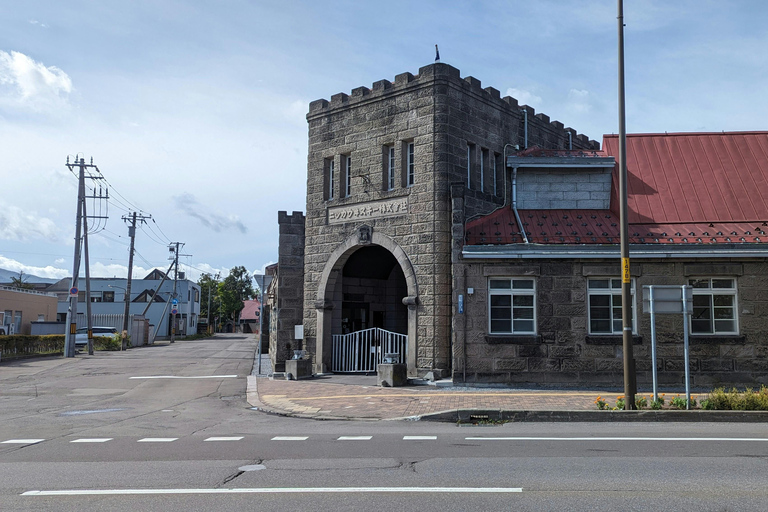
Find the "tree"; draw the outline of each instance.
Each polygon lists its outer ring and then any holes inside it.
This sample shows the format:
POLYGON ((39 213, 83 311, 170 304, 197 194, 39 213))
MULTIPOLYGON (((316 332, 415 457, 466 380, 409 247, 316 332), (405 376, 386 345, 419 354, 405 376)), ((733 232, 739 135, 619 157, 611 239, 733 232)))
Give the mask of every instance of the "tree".
POLYGON ((19 278, 13 277, 11 279, 11 286, 15 288, 24 289, 28 289, 30 290, 34 289, 34 286, 26 281, 23 277, 23 271, 19 271, 19 278))
POLYGON ((213 317, 210 315, 208 310, 209 304, 208 300, 210 291, 210 300, 211 308, 214 312, 217 311, 216 305, 219 299, 218 294, 218 284, 219 275, 213 276, 209 273, 203 273, 197 283, 201 289, 201 300, 200 305, 201 309, 200 316, 208 318, 209 325, 211 325, 213 321, 213 317))
POLYGON ((244 306, 242 301, 252 299, 255 295, 255 291, 252 284, 252 277, 248 270, 242 266, 232 267, 229 274, 218 287, 218 295, 221 301, 221 310, 224 317, 231 319, 236 323, 239 319, 239 315, 244 306))

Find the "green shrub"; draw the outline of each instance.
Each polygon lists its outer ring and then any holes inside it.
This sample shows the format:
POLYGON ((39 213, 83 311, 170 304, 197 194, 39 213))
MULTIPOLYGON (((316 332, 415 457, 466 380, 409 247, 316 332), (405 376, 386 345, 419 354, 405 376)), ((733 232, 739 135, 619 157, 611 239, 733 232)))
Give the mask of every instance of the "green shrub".
POLYGON ((47 335, 43 336, 21 335, 0 336, 0 352, 3 358, 26 357, 40 355, 53 355, 63 353, 64 345, 64 335, 47 335))
POLYGON ((111 336, 94 336, 93 340, 94 350, 101 351, 120 351, 122 348, 122 336, 118 333, 111 336))
POLYGON ((768 410, 768 388, 761 386, 760 390, 755 391, 751 388, 747 388, 742 392, 735 388, 727 391, 723 388, 717 388, 710 392, 706 400, 702 400, 702 408, 709 410, 768 410))

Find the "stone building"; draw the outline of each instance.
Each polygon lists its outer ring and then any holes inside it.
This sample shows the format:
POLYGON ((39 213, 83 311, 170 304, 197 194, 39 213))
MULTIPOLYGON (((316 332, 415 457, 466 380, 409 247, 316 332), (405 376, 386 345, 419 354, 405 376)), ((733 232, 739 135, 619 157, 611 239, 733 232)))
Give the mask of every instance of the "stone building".
MULTIPOLYGON (((271 316, 270 352, 277 372, 296 349, 306 350, 317 373, 337 371, 372 371, 387 353, 407 364, 408 375, 470 382, 619 385, 622 377, 620 301, 619 245, 616 136, 606 136, 604 149, 596 142, 479 82, 450 66, 438 63, 421 68, 416 76, 409 73, 310 103, 306 214, 279 212, 280 250, 269 302, 271 316), (295 326, 303 325, 303 336, 297 340, 295 326)), ((761 337, 767 326, 764 228, 768 210, 761 196, 768 173, 768 134, 641 135, 628 137, 635 357, 639 383, 650 380, 650 320, 638 310, 641 287, 651 284, 694 285, 691 362, 696 385, 766 382, 768 346, 761 337)), ((664 316, 658 321, 660 382, 670 384, 682 382, 682 318, 664 316)))

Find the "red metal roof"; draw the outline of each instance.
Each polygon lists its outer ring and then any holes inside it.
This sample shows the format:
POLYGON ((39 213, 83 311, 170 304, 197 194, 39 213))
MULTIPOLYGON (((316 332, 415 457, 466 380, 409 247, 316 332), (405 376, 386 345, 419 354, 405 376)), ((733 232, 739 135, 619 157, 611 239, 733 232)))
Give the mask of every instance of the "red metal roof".
POLYGON ((253 299, 249 300, 244 300, 243 302, 244 308, 241 310, 240 317, 241 320, 257 320, 259 315, 260 307, 260 303, 258 299, 253 299))
MULTIPOLYGON (((768 132, 725 132, 713 133, 636 134, 627 136, 628 203, 630 223, 654 222, 659 223, 761 222, 768 220, 768 132)), ((603 145, 604 151, 618 160, 618 135, 605 135, 603 145)), ((617 211, 618 192, 617 171, 614 171, 614 184, 612 194, 612 210, 617 211)))
MULTIPOLYGON (((683 244, 766 243, 768 222, 768 132, 733 132, 721 133, 639 134, 627 136, 629 230, 630 244, 683 244)), ((613 174, 610 210, 518 210, 530 242, 545 244, 619 244, 618 189, 618 164, 613 174)), ((466 226, 465 241, 467 245, 492 245, 522 243, 524 239, 511 209, 508 205, 487 216, 470 221, 466 226)), ((618 136, 604 136, 604 152, 618 159, 618 136)))

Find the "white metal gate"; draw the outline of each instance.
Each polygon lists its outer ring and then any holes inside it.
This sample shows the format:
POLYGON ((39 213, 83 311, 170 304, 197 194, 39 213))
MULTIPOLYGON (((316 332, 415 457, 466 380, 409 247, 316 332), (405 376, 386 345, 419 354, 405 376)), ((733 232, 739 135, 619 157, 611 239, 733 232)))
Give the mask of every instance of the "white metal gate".
POLYGON ((406 360, 407 335, 392 332, 379 328, 371 328, 343 335, 333 335, 333 346, 331 371, 336 372, 358 373, 375 372, 386 354, 397 354, 396 362, 403 364, 406 360))

